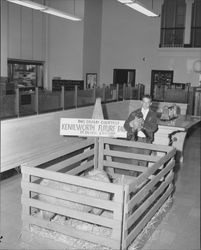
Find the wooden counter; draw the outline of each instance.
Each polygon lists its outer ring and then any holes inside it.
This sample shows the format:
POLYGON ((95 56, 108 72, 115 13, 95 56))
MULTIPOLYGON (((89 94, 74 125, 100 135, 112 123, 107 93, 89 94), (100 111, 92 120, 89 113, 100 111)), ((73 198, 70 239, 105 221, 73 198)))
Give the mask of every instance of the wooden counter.
POLYGON ((158 131, 155 133, 154 144, 168 145, 172 144, 177 150, 177 156, 179 161, 183 163, 183 148, 185 139, 188 129, 189 129, 201 121, 201 117, 199 116, 183 115, 179 115, 176 119, 169 121, 161 121, 159 118, 158 127, 158 131))

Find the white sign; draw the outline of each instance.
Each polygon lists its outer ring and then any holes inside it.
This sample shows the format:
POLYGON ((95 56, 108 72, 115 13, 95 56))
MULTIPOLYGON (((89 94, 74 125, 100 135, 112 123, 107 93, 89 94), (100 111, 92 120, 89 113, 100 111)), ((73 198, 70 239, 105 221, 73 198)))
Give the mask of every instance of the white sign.
POLYGON ((127 134, 127 133, 123 126, 125 121, 121 120, 114 120, 94 119, 81 119, 61 118, 60 121, 60 135, 78 136, 85 137, 107 137, 122 138, 126 138, 127 134))

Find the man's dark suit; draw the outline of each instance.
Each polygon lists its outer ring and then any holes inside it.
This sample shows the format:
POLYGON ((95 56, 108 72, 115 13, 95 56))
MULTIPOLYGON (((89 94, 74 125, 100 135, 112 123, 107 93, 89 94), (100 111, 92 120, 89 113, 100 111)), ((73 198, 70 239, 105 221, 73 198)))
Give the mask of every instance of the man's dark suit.
MULTIPOLYGON (((154 137, 154 133, 157 129, 158 127, 157 122, 157 118, 156 113, 149 109, 148 113, 147 114, 146 118, 144 122, 143 128, 140 130, 146 135, 146 139, 145 142, 149 142, 150 143, 153 141, 154 137)), ((142 116, 142 114, 141 109, 136 109, 138 110, 133 111, 129 116, 125 122, 124 127, 128 134, 128 137, 133 135, 132 127, 130 126, 130 122, 134 120, 137 115, 137 117, 142 116)))

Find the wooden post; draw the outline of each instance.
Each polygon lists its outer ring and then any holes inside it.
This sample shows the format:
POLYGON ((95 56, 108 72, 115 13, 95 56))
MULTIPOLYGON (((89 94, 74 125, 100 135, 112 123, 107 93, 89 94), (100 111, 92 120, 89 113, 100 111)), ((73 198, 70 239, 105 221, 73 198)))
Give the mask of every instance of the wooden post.
POLYGON ((61 86, 61 107, 63 111, 65 108, 65 95, 64 86, 61 86))
POLYGON ((126 242, 126 237, 128 236, 128 232, 127 228, 126 223, 128 219, 128 215, 127 204, 129 200, 128 201, 129 191, 129 186, 127 185, 125 185, 124 190, 124 194, 123 192, 124 196, 123 198, 124 200, 123 205, 122 222, 122 248, 123 250, 127 249, 126 242))
POLYGON ((28 206, 24 200, 25 199, 29 199, 30 197, 30 193, 28 188, 25 189, 23 185, 27 185, 28 186, 31 177, 30 176, 25 170, 26 168, 26 164, 22 164, 21 166, 22 180, 21 184, 22 188, 22 200, 21 198, 22 206, 22 222, 23 220, 22 236, 23 240, 30 240, 29 230, 30 230, 29 226, 29 222, 27 221, 26 217, 30 216, 30 209, 29 204, 28 206))
POLYGON ((20 111, 19 113, 19 107, 20 103, 19 102, 19 88, 17 87, 15 91, 15 113, 17 116, 18 118, 20 114, 19 115, 20 111))
POLYGON ((38 104, 39 102, 38 89, 38 87, 35 87, 35 111, 37 115, 39 112, 38 104))
POLYGON ((75 108, 77 108, 78 104, 78 87, 79 86, 75 85, 74 99, 74 101, 75 108))
POLYGON ((100 137, 99 136, 98 144, 99 142, 98 149, 98 168, 101 170, 103 170, 104 166, 103 165, 104 155, 103 150, 104 152, 104 139, 100 137))
MULTIPOLYGON (((94 167, 98 167, 101 169, 103 169, 103 155, 104 139, 99 137, 97 138, 95 138, 95 152, 98 153, 98 157, 97 159, 97 155, 94 160, 94 167)), ((92 117, 92 119, 104 119, 104 117, 101 104, 101 98, 97 98, 96 101, 93 112, 92 117)), ((108 174, 111 176, 115 175, 114 174, 114 169, 108 167, 107 170, 108 174)), ((110 156, 106 156, 106 158, 108 161, 112 161, 112 157, 110 156)), ((105 145, 106 149, 109 149, 109 145, 107 144, 105 145)))
POLYGON ((98 160, 99 146, 99 140, 100 139, 96 138, 94 140, 94 169, 98 169, 98 160))
MULTIPOLYGON (((92 119, 104 119, 103 113, 101 105, 101 98, 97 98, 95 104, 92 116, 92 119)), ((100 143, 99 141, 99 137, 95 138, 95 147, 94 152, 95 150, 94 164, 94 168, 98 168, 99 163, 100 164, 98 155, 99 153, 99 149, 100 151, 99 147, 100 143)))

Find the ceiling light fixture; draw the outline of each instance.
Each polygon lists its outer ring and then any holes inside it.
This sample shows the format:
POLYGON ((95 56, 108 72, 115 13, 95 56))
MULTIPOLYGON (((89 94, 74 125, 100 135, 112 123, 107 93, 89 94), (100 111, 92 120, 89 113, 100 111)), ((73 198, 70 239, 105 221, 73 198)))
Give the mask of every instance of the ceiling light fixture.
POLYGON ((135 0, 117 0, 120 2, 123 4, 124 4, 129 7, 138 11, 138 12, 142 12, 141 13, 150 17, 156 17, 160 15, 156 14, 152 11, 151 11, 148 9, 141 3, 135 0))
POLYGON ((25 0, 6 0, 9 2, 21 5, 25 7, 31 8, 37 10, 41 10, 41 12, 44 8, 45 10, 45 6, 31 1, 25 0))
POLYGON ((51 8, 47 7, 49 8, 47 8, 43 10, 40 10, 45 13, 54 15, 60 17, 67 19, 69 19, 75 21, 80 21, 81 19, 73 15, 68 14, 62 11, 61 11, 51 8))
POLYGON ((22 6, 30 8, 37 10, 40 10, 42 12, 53 15, 67 19, 74 21, 81 21, 81 18, 75 16, 62 11, 56 10, 58 9, 51 8, 45 5, 39 4, 32 1, 26 0, 6 0, 9 2, 21 5, 22 6))

